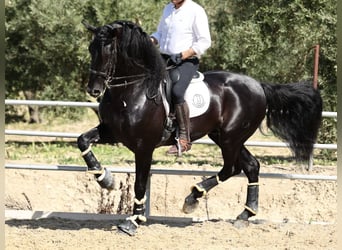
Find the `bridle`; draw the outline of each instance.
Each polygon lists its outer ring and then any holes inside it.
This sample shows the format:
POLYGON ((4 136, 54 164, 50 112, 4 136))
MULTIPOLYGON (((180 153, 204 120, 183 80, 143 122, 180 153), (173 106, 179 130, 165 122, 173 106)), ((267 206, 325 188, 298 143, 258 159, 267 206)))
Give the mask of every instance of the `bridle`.
MULTIPOLYGON (((105 71, 98 71, 91 68, 90 69, 90 73, 101 77, 105 79, 104 82, 105 88, 103 92, 107 89, 111 89, 113 88, 126 86, 138 83, 138 82, 142 82, 141 80, 146 77, 145 73, 133 75, 123 76, 114 76, 116 68, 115 68, 117 61, 117 37, 112 38, 110 56, 109 62, 106 67, 105 71), (111 83, 116 80, 122 80, 122 83, 115 84, 111 84, 111 83), (134 80, 129 80, 133 78, 139 78, 134 80)), ((104 41, 105 40, 101 39, 101 51, 104 47, 104 41)))

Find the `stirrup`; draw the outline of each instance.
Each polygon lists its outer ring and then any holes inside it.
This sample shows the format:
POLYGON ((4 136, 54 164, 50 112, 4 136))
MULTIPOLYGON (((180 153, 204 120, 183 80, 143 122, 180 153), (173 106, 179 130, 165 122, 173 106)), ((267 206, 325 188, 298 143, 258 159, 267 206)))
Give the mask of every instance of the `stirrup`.
POLYGON ((172 145, 166 153, 166 154, 170 155, 174 155, 181 156, 183 152, 189 151, 191 148, 192 144, 188 140, 180 139, 177 138, 176 140, 177 142, 176 144, 172 145))

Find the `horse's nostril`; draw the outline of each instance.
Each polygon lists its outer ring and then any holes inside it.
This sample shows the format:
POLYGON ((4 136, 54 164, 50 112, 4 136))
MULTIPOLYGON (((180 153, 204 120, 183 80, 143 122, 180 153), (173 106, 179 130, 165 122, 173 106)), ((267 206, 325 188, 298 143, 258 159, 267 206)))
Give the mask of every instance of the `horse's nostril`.
POLYGON ((94 97, 98 97, 101 93, 102 92, 98 89, 87 88, 87 92, 92 96, 94 97))
POLYGON ((94 91, 93 89, 93 94, 96 96, 100 95, 101 91, 97 89, 95 89, 94 91))

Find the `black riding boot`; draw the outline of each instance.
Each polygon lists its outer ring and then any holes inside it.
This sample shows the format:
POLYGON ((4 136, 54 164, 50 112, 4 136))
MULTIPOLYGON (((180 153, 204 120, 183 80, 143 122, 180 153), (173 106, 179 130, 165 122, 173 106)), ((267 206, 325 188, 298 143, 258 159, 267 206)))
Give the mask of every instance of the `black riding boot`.
POLYGON ((176 144, 171 147, 167 152, 167 154, 171 155, 175 155, 182 152, 189 151, 191 148, 190 133, 190 125, 189 108, 186 102, 183 102, 183 103, 175 105, 175 109, 176 117, 178 123, 179 129, 179 144, 176 144), (178 145, 180 145, 181 149, 178 149, 178 145))

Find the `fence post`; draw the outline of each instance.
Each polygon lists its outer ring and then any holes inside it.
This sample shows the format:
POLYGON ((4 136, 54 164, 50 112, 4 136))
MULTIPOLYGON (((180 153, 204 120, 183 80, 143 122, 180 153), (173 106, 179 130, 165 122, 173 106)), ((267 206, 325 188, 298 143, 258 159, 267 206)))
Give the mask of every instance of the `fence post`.
POLYGON ((314 62, 314 75, 313 82, 313 86, 316 90, 318 87, 318 75, 319 59, 319 51, 320 47, 319 45, 315 45, 314 48, 315 53, 314 62))

